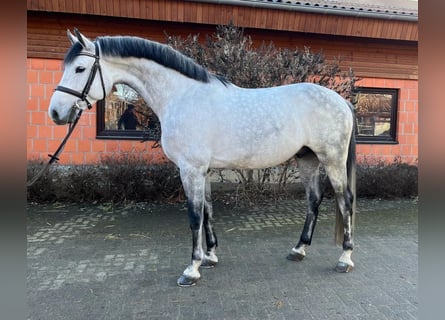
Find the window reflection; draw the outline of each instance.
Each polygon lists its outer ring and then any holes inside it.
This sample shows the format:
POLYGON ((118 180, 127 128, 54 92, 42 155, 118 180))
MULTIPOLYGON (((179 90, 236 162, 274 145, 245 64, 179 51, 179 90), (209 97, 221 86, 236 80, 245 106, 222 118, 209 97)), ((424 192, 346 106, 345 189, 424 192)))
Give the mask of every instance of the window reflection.
POLYGON ((384 89, 360 88, 357 95, 356 104, 357 134, 358 140, 379 141, 395 141, 397 105, 397 91, 392 89, 384 89))
POLYGON ((120 138, 130 138, 134 139, 139 138, 149 140, 160 140, 160 124, 158 119, 152 110, 133 88, 127 85, 118 83, 114 85, 111 93, 106 98, 98 104, 98 138, 109 138, 113 137, 120 138))

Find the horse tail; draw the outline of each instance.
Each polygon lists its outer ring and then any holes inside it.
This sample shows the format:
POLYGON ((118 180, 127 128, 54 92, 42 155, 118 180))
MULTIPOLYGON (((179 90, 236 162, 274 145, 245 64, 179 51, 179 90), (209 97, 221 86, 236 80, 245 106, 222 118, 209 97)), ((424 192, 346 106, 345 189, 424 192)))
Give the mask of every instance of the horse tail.
MULTIPOLYGON (((346 163, 347 171, 347 188, 348 196, 351 202, 351 233, 352 235, 355 227, 356 205, 356 138, 355 140, 356 123, 354 106, 349 102, 348 103, 350 108, 353 116, 353 126, 350 139, 348 150, 348 154, 346 163)), ((336 209, 336 218, 335 235, 335 239, 336 245, 341 246, 343 242, 344 234, 343 216, 337 204, 336 209)))

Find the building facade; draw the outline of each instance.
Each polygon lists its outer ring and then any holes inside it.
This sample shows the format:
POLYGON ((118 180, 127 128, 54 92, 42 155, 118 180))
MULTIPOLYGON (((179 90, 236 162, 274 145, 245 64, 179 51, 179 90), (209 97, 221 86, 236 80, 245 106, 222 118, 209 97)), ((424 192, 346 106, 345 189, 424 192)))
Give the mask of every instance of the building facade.
MULTIPOLYGON (((166 34, 185 37, 190 34, 198 34, 204 39, 206 34, 214 34, 216 25, 223 25, 231 22, 245 29, 245 34, 251 36, 256 45, 273 42, 275 46, 283 48, 308 47, 313 51, 322 51, 328 61, 340 57, 342 69, 346 71, 351 67, 358 78, 358 158, 376 159, 390 162, 397 158, 406 163, 416 163, 418 156, 418 79, 417 56, 418 34, 417 1, 408 0, 368 1, 361 0, 349 1, 322 0, 318 1, 229 0, 223 1, 136 0, 61 1, 27 0, 27 81, 28 85, 27 122, 27 160, 39 159, 46 160, 48 154, 54 152, 67 132, 67 127, 53 124, 47 113, 50 98, 63 73, 63 58, 70 45, 65 31, 76 27, 89 38, 105 35, 133 35, 161 42, 166 42, 166 34)), ((109 110, 122 110, 127 104, 110 96, 105 101, 84 112, 79 124, 66 146, 59 162, 65 164, 80 164, 95 163, 105 156, 112 156, 126 152, 132 152, 152 161, 161 161, 165 158, 161 148, 153 148, 154 141, 140 142, 145 130, 138 130, 126 132, 117 129, 117 113, 109 110)), ((132 92, 131 102, 138 100, 132 92)), ((116 94, 123 90, 116 86, 116 94)))

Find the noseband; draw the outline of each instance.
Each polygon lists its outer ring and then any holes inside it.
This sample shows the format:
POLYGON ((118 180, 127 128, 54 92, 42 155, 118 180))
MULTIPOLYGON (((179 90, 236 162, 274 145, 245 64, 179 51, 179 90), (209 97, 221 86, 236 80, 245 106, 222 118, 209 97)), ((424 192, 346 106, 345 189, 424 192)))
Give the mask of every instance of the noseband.
MULTIPOLYGON (((81 52, 79 55, 89 56, 95 59, 95 61, 90 71, 90 74, 86 83, 82 91, 82 92, 77 91, 60 85, 55 88, 55 91, 61 91, 73 95, 77 97, 82 101, 86 102, 88 109, 92 108, 91 104, 87 98, 89 91, 93 82, 97 71, 99 71, 100 78, 103 92, 103 100, 106 96, 103 77, 99 61, 100 57, 99 56, 99 51, 98 44, 94 41, 95 49, 95 55, 87 52, 81 52)), ((75 107, 81 109, 76 102, 75 107)))
POLYGON ((70 125, 66 136, 54 154, 54 155, 49 154, 50 159, 46 165, 30 180, 27 182, 27 186, 30 187, 42 176, 52 163, 59 160, 58 156, 63 150, 65 145, 79 120, 82 113, 84 109, 79 106, 78 103, 80 100, 86 102, 88 109, 92 109, 91 103, 88 101, 87 96, 95 77, 97 70, 99 70, 100 79, 103 91, 103 100, 106 96, 104 84, 102 73, 99 61, 99 49, 97 44, 95 41, 95 55, 87 52, 80 53, 79 55, 83 55, 91 57, 95 59, 95 61, 91 69, 90 74, 84 88, 82 92, 79 92, 69 88, 60 85, 55 88, 55 91, 61 91, 75 96, 81 99, 74 104, 72 108, 73 112, 79 109, 75 116, 74 121, 70 125))

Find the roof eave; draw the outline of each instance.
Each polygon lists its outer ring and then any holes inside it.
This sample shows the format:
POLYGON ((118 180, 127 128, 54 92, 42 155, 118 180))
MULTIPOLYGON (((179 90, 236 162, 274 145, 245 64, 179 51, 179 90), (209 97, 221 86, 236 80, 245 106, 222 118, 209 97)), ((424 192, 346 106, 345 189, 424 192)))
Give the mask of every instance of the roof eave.
POLYGON ((368 18, 388 20, 406 21, 413 22, 418 22, 418 15, 411 13, 404 13, 388 10, 374 10, 368 9, 369 10, 352 8, 331 6, 318 6, 300 3, 302 4, 282 2, 267 2, 255 0, 186 0, 186 1, 207 3, 229 5, 246 6, 260 8, 264 8, 276 10, 283 10, 296 11, 321 14, 332 15, 349 16, 361 18, 368 18))

